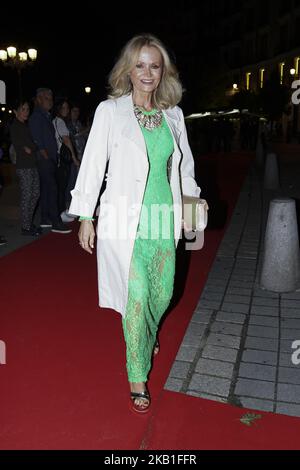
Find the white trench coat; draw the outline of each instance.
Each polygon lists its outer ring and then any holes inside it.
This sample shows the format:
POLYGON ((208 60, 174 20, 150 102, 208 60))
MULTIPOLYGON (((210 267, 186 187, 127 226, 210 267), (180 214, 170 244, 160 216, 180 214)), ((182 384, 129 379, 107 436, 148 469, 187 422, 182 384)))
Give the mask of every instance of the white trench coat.
MULTIPOLYGON (((99 306, 114 309, 124 317, 127 303, 129 270, 139 218, 140 210, 136 211, 130 218, 130 236, 115 237, 104 235, 113 226, 124 227, 128 221, 128 212, 120 209, 120 200, 125 201, 130 213, 130 208, 141 207, 146 186, 149 165, 144 138, 134 113, 132 94, 115 99, 109 99, 100 103, 96 111, 93 123, 86 146, 76 184, 72 192, 72 200, 69 212, 76 215, 92 217, 96 206, 108 161, 108 168, 106 176, 106 188, 100 199, 100 211, 97 229, 98 242, 97 249, 99 299, 99 306), (117 210, 106 210, 105 205, 112 207, 117 210)), ((163 111, 174 140, 170 181, 174 207, 174 235, 176 246, 181 235, 182 225, 182 194, 199 197, 201 191, 194 180, 194 161, 188 142, 182 110, 177 106, 163 111)))

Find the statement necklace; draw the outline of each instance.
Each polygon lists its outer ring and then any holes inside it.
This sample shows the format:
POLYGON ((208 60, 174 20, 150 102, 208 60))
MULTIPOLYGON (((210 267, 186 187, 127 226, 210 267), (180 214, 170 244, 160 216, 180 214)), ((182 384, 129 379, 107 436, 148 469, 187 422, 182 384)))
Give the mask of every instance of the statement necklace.
POLYGON ((140 125, 148 130, 152 130, 160 126, 161 124, 163 115, 161 110, 157 110, 155 113, 151 114, 146 114, 136 105, 134 105, 134 112, 137 119, 140 125))

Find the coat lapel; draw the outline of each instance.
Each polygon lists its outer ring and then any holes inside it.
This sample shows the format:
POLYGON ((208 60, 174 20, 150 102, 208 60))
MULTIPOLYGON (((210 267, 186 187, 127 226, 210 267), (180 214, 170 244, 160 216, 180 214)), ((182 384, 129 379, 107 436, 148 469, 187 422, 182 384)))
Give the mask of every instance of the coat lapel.
POLYGON ((164 109, 163 113, 165 117, 171 131, 177 143, 179 136, 181 132, 179 126, 179 120, 177 116, 174 111, 175 110, 169 109, 165 110, 164 109))
POLYGON ((174 147, 174 154, 181 155, 181 153, 178 145, 179 141, 180 134, 181 132, 179 126, 179 120, 177 117, 177 115, 175 116, 174 110, 167 110, 163 111, 164 115, 170 130, 173 137, 174 147))
POLYGON ((131 94, 124 97, 119 98, 120 113, 123 117, 124 121, 124 126, 121 134, 130 140, 147 156, 146 144, 145 143, 144 137, 141 130, 136 118, 134 114, 132 96, 131 94))

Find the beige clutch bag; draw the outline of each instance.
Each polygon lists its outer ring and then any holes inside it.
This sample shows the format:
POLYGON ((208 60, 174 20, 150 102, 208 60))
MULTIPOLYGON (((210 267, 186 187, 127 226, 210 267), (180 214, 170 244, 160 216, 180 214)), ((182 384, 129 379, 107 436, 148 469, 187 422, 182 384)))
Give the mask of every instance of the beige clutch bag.
POLYGON ((185 227, 188 229, 199 231, 204 231, 207 225, 208 217, 208 211, 209 207, 206 200, 197 197, 187 196, 183 195, 182 199, 183 211, 183 219, 185 227))

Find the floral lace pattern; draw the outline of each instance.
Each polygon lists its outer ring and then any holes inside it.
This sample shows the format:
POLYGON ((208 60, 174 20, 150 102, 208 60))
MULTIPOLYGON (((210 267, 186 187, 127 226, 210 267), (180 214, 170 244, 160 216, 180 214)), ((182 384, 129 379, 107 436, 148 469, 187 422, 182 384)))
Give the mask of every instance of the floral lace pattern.
POLYGON ((151 365, 152 354, 160 321, 170 302, 173 291, 175 268, 175 256, 174 225, 172 207, 173 203, 171 189, 168 181, 167 164, 169 158, 173 151, 173 139, 165 119, 163 119, 161 127, 150 131, 141 127, 145 139, 150 167, 137 234, 130 267, 126 313, 123 319, 123 328, 126 346, 128 381, 133 382, 146 382, 151 365), (160 211, 149 220, 147 216, 154 204, 162 205, 170 211, 160 211))

